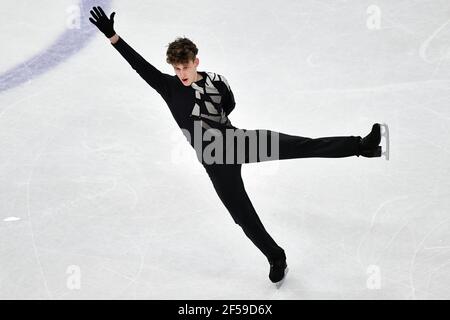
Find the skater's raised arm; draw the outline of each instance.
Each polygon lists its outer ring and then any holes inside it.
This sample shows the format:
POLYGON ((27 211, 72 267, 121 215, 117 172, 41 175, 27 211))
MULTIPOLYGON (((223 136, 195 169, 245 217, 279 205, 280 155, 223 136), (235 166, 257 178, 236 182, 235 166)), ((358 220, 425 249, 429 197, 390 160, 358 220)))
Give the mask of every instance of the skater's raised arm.
POLYGON ((111 43, 112 45, 113 43, 113 45, 117 43, 120 38, 116 33, 113 37, 109 38, 111 43))
POLYGON ((136 72, 153 88, 167 101, 169 94, 169 88, 166 77, 171 76, 164 74, 147 61, 121 38, 117 34, 114 29, 114 21, 115 11, 111 14, 109 20, 101 7, 94 7, 90 12, 92 16, 89 20, 111 41, 111 43, 117 50, 127 61, 136 72))
POLYGON ((112 41, 117 40, 115 43, 111 42, 112 44, 117 50, 128 62, 135 71, 153 88, 165 99, 167 100, 169 93, 168 85, 167 81, 166 76, 170 76, 164 74, 147 61, 138 53, 124 41, 121 37, 117 36, 117 38, 112 41))

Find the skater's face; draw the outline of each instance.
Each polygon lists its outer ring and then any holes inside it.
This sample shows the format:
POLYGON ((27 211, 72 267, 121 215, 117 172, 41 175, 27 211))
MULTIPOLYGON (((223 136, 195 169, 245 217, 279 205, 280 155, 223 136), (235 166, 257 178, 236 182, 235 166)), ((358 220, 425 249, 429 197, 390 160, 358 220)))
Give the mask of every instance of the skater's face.
POLYGON ((197 67, 199 64, 199 59, 197 58, 193 61, 189 61, 189 63, 183 64, 174 64, 173 66, 176 74, 182 83, 182 84, 186 86, 190 86, 193 82, 197 81, 197 67))

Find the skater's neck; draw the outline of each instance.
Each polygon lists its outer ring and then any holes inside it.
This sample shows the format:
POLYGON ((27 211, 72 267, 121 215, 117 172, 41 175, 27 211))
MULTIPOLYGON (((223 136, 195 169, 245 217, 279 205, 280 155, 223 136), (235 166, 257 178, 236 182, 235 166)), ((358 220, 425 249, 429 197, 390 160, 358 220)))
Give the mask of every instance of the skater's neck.
POLYGON ((197 72, 197 77, 195 81, 193 82, 197 82, 203 79, 203 77, 200 72, 197 72))

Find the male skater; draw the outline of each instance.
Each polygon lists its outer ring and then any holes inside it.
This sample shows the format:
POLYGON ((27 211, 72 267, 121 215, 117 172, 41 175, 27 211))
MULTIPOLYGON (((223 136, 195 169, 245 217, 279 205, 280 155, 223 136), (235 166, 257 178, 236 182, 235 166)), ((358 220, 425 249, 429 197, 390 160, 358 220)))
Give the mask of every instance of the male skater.
MULTIPOLYGON (((286 255, 284 251, 272 238, 265 229, 256 212, 245 190, 241 175, 241 163, 312 157, 335 158, 354 156, 377 157, 382 156, 381 139, 381 124, 375 123, 371 131, 364 139, 359 136, 311 138, 290 135, 269 130, 251 130, 235 128, 227 117, 235 106, 234 96, 225 77, 211 72, 196 71, 200 61, 196 56, 198 52, 196 45, 188 38, 178 38, 168 46, 166 62, 173 66, 176 76, 162 73, 140 55, 117 35, 113 27, 115 11, 108 18, 101 7, 93 7, 90 12, 92 16, 89 20, 109 39, 112 45, 127 61, 136 72, 154 89, 160 94, 167 104, 175 120, 194 148, 201 163, 205 169, 219 197, 235 221, 243 230, 246 235, 268 259, 270 266, 269 279, 279 287, 287 271, 286 255), (236 147, 234 142, 244 135, 244 146, 236 147), (214 137, 214 148, 207 144, 214 137), (261 151, 269 151, 270 157, 261 151), (230 131, 236 135, 227 136, 230 131), (221 145, 225 148, 216 148, 221 145)), ((387 125, 382 125, 385 127, 386 147, 388 147, 387 125)), ((388 157, 388 150, 384 153, 388 157)))

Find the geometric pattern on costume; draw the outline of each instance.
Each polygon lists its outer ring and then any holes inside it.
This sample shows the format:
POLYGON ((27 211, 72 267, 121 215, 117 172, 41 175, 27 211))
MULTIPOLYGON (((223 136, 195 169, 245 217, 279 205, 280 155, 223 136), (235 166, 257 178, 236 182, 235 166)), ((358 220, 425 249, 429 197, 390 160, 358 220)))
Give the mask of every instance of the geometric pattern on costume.
POLYGON ((201 124, 206 130, 212 127, 207 123, 210 122, 216 123, 222 126, 229 126, 231 123, 221 105, 222 97, 218 89, 214 86, 214 82, 219 81, 224 82, 229 90, 231 90, 227 81, 223 76, 208 71, 204 86, 200 86, 193 82, 190 86, 195 89, 195 96, 196 100, 191 115, 201 121, 201 124))

